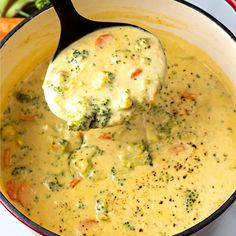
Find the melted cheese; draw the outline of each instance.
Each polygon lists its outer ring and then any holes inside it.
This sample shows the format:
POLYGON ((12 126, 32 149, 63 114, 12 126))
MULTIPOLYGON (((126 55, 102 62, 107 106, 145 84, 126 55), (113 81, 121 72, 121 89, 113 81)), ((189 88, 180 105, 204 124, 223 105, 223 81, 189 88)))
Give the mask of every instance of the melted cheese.
POLYGON ((159 30, 158 34, 166 51, 168 66, 167 76, 156 102, 150 109, 142 106, 135 119, 126 122, 122 125, 103 129, 96 129, 85 132, 69 131, 66 123, 52 114, 48 108, 41 88, 48 62, 43 62, 31 72, 27 78, 19 84, 6 105, 1 124, 1 145, 2 149, 1 166, 6 195, 14 205, 35 222, 60 235, 93 235, 100 236, 113 235, 117 236, 122 235, 169 236, 180 232, 203 220, 221 206, 236 189, 236 108, 235 87, 227 85, 228 79, 212 60, 197 48, 174 35, 159 30))
POLYGON ((85 36, 74 43, 60 53, 50 65, 45 80, 43 87, 45 93, 45 97, 52 112, 67 122, 72 130, 86 130, 92 127, 104 127, 119 124, 128 119, 135 111, 135 103, 149 103, 154 101, 166 73, 166 62, 164 53, 161 45, 157 37, 148 32, 138 28, 128 26, 114 27, 98 30, 85 36))

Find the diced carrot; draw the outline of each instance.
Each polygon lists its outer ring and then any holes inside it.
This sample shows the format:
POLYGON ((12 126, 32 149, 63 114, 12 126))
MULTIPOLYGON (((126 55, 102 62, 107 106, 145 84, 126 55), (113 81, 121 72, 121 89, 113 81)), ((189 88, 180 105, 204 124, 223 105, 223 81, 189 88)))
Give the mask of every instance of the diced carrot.
POLYGON ((136 70, 132 72, 130 77, 132 78, 130 79, 137 79, 135 78, 143 72, 144 71, 140 68, 137 68, 136 70))
POLYGON ((104 35, 100 35, 95 41, 95 46, 99 48, 103 48, 103 47, 105 43, 106 42, 111 38, 111 34, 102 34, 104 35))
POLYGON ((181 98, 189 99, 194 100, 198 97, 198 95, 190 92, 186 90, 184 91, 180 94, 181 98))
POLYGON ((98 224, 100 222, 94 219, 86 219, 79 222, 80 229, 81 228, 86 228, 84 229, 89 228, 98 224))
POLYGON ((169 149, 177 155, 181 152, 182 152, 186 149, 185 148, 184 144, 181 143, 179 144, 174 145, 169 149))
POLYGON ((57 146, 54 142, 51 146, 52 150, 56 151, 58 148, 58 144, 57 146))
POLYGON ((27 121, 28 122, 29 121, 33 121, 35 117, 34 115, 20 115, 19 119, 23 121, 27 121))
POLYGON ((3 152, 3 161, 4 167, 10 167, 12 163, 10 151, 10 148, 5 148, 3 152))
POLYGON ((0 40, 2 40, 6 35, 11 30, 25 18, 0 18, 0 40))
POLYGON ((83 136, 83 132, 81 131, 75 131, 74 133, 75 137, 78 137, 79 138, 83 136))
POLYGON ((20 184, 17 189, 17 199, 20 204, 24 207, 26 207, 28 205, 31 194, 32 189, 31 188, 29 184, 25 182, 24 182, 20 184))
POLYGON ((18 198, 17 190, 17 186, 15 182, 13 180, 9 180, 6 184, 6 191, 8 195, 11 200, 17 200, 18 198))
POLYGON ((80 177, 76 177, 78 178, 74 178, 70 183, 69 185, 72 189, 73 188, 81 181, 81 178, 80 177))
POLYGON ((112 134, 108 132, 101 132, 98 137, 100 139, 107 140, 111 140, 112 138, 112 134))
POLYGON ((24 207, 25 207, 28 205, 30 197, 31 197, 32 190, 29 184, 25 182, 24 182, 19 185, 15 184, 17 183, 13 181, 15 180, 9 180, 6 184, 6 191, 8 195, 11 200, 14 200, 18 202, 24 207))

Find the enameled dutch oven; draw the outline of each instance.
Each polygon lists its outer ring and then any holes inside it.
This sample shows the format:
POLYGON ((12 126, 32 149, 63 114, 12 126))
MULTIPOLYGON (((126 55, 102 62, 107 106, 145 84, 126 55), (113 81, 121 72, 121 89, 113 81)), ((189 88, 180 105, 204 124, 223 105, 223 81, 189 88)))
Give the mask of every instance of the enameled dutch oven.
MULTIPOLYGON (((106 0, 101 1, 93 0, 73 0, 77 9, 82 15, 87 16, 103 12, 118 11, 130 11, 133 15, 142 16, 135 18, 134 23, 145 25, 145 18, 150 14, 155 15, 161 19, 164 19, 165 24, 156 24, 151 26, 171 32, 180 36, 205 51, 225 72, 236 87, 236 37, 224 26, 210 15, 191 4, 181 0, 174 1, 174 0, 106 0)), ((58 20, 53 8, 50 6, 32 16, 24 20, 19 26, 9 33, 1 43, 0 56, 1 54, 1 77, 0 81, 1 91, 1 106, 10 91, 21 77, 33 68, 39 62, 45 58, 52 56, 57 44, 60 29, 58 20)), ((208 235, 208 233, 221 218, 228 208, 233 204, 236 199, 236 190, 222 206, 206 219, 194 226, 178 234, 178 236, 193 235, 208 235)), ((32 221, 25 216, 11 204, 1 182, 1 169, 0 172, 0 188, 1 186, 0 200, 9 212, 25 224, 42 235, 55 235, 32 221)), ((123 14, 122 18, 112 17, 112 14, 108 20, 113 21, 130 22, 130 15, 123 14)))

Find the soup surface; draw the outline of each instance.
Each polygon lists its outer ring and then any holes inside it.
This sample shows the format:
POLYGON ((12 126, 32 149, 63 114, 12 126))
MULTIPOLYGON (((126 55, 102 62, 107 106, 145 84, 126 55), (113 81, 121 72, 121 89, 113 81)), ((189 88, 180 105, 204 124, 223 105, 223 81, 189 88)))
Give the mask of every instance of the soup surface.
POLYGON ((7 195, 14 205, 39 224, 60 235, 148 235, 174 235, 192 226, 207 217, 223 204, 236 188, 236 113, 235 90, 227 81, 225 76, 219 69, 203 52, 174 35, 159 30, 158 34, 166 52, 168 67, 167 76, 156 102, 151 108, 141 106, 135 119, 115 127, 85 131, 69 131, 65 123, 50 112, 43 95, 42 84, 49 61, 41 62, 28 76, 21 81, 9 97, 2 116, 1 127, 1 138, 2 155, 1 159, 2 177, 7 195))
POLYGON ((52 112, 67 122, 71 130, 85 130, 96 127, 105 127, 120 124, 129 119, 135 114, 135 108, 141 104, 149 104, 154 102, 166 73, 166 61, 163 49, 157 37, 150 33, 139 28, 127 26, 120 27, 111 27, 98 30, 87 35, 72 44, 60 53, 50 65, 48 69, 43 87, 45 94, 45 98, 52 112))

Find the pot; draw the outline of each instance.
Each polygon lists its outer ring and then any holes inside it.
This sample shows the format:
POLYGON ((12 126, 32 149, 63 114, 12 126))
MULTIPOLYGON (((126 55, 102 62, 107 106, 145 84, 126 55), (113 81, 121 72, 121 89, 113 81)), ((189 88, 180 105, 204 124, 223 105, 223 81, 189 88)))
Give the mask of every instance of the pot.
MULTIPOLYGON (((228 29, 215 19, 202 10, 185 1, 177 0, 147 0, 149 1, 133 0, 122 1, 118 0, 107 0, 99 1, 99 6, 96 0, 81 0, 74 3, 76 7, 83 16, 89 16, 103 12, 108 12, 106 20, 122 22, 130 22, 130 16, 127 12, 133 12, 136 18, 131 21, 136 24, 147 25, 145 21, 149 14, 157 16, 160 21, 151 26, 162 29, 178 35, 191 43, 196 45, 208 54, 224 71, 236 88, 236 38, 228 29), (125 13, 118 17, 112 16, 109 12, 113 10, 125 13)), ((60 29, 59 22, 53 8, 49 6, 23 21, 17 28, 10 32, 1 45, 1 78, 0 82, 1 90, 1 107, 9 92, 23 75, 32 69, 36 64, 44 59, 52 56, 58 42, 60 29)), ((236 190, 221 207, 206 219, 194 226, 178 234, 178 236, 207 234, 222 217, 223 213, 231 206, 236 199, 236 190)), ((32 221, 25 216, 11 204, 1 182, 1 171, 0 174, 0 185, 1 189, 0 198, 1 203, 16 217, 22 222, 34 230, 43 235, 55 235, 32 221)))

